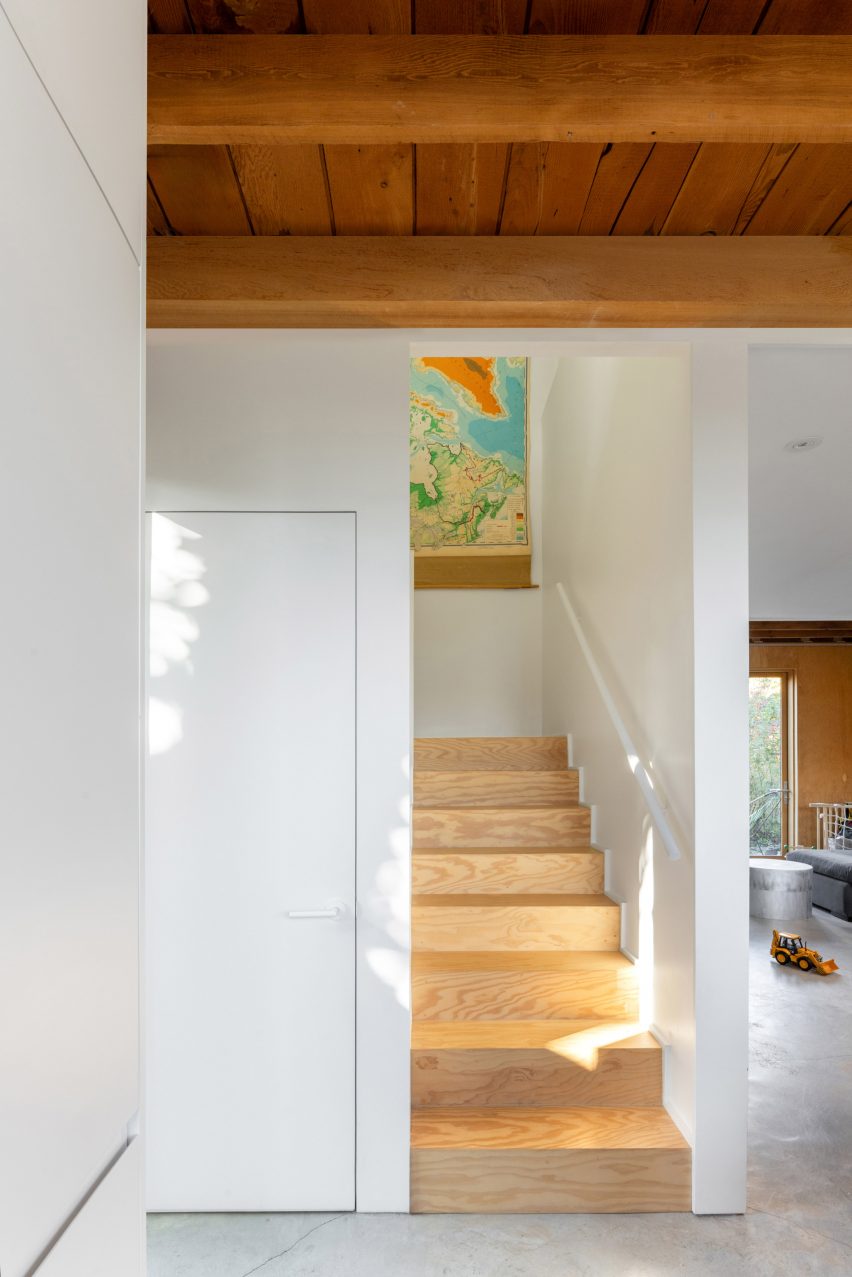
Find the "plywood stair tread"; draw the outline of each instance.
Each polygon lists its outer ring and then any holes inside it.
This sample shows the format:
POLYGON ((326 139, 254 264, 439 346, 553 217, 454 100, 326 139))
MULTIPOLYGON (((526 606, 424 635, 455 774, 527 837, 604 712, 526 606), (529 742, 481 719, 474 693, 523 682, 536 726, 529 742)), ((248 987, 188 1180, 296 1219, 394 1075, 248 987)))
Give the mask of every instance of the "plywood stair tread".
POLYGON ((549 781, 564 776, 576 777, 579 773, 577 768, 561 767, 529 767, 522 770, 503 766, 491 768, 463 768, 456 770, 420 766, 416 770, 416 777, 422 780, 440 779, 451 785, 456 779, 461 782, 473 784, 480 778, 496 784, 504 779, 521 784, 533 784, 537 778, 542 777, 549 781))
POLYGON ((414 773, 414 808, 446 807, 515 806, 525 807, 547 805, 566 807, 577 806, 579 798, 579 774, 575 769, 515 770, 430 770, 421 768, 414 773))
POLYGON ((590 811, 589 807, 581 803, 571 803, 565 804, 542 801, 533 805, 518 804, 518 806, 483 803, 473 808, 458 807, 451 802, 417 809, 422 814, 434 815, 444 812, 459 814, 477 814, 496 813, 499 817, 513 812, 523 819, 534 819, 534 813, 569 810, 590 811))
POLYGON ((558 846, 568 848, 574 845, 588 846, 591 839, 591 812, 588 806, 576 802, 569 805, 549 804, 504 804, 470 806, 415 806, 413 813, 413 844, 416 851, 424 847, 475 848, 558 846))
POLYGON ((429 855, 456 856, 461 854, 474 857, 491 855, 510 856, 516 855, 536 857, 544 855, 587 856, 602 859, 604 854, 600 849, 590 846, 566 846, 562 845, 550 846, 482 846, 458 848, 454 847, 419 845, 414 852, 414 856, 429 855))
POLYGON ((419 770, 510 770, 517 771, 566 769, 568 762, 567 741, 564 737, 476 737, 454 738, 419 738, 415 740, 414 749, 415 773, 419 770))
POLYGON ((526 847, 517 848, 416 848, 412 856, 412 889, 415 894, 569 894, 574 893, 591 894, 603 892, 605 876, 605 859, 603 853, 587 847, 550 849, 526 847))
POLYGON ((635 965, 621 953, 609 951, 515 951, 511 952, 463 950, 449 951, 430 951, 423 950, 412 953, 412 969, 415 974, 450 971, 464 971, 515 972, 519 971, 555 973, 569 976, 573 972, 592 970, 616 971, 628 975, 635 975, 635 965))
POLYGON ((617 948, 593 950, 485 950, 477 946, 465 950, 457 946, 445 949, 416 949, 412 956, 412 1007, 416 1018, 445 1021, 498 1020, 519 1021, 579 1019, 638 1022, 639 985, 636 967, 617 948))
POLYGON ((552 1020, 447 1021, 415 1020, 412 1029, 412 1050, 517 1050, 570 1049, 572 1038, 583 1039, 578 1045, 594 1044, 595 1050, 628 1049, 661 1051, 657 1038, 633 1023, 593 1020, 552 1020))
POLYGON ((411 1132, 412 1150, 481 1150, 630 1149, 688 1149, 688 1145, 667 1112, 662 1107, 624 1108, 582 1107, 569 1108, 497 1107, 468 1108, 455 1106, 446 1109, 428 1108, 413 1110, 411 1132))
POLYGON ((460 893, 449 894, 425 893, 411 897, 413 904, 418 906, 466 909, 473 908, 493 908, 503 910, 509 908, 564 908, 569 907, 592 908, 609 907, 617 911, 621 907, 608 896, 598 893, 508 894, 490 894, 460 893))

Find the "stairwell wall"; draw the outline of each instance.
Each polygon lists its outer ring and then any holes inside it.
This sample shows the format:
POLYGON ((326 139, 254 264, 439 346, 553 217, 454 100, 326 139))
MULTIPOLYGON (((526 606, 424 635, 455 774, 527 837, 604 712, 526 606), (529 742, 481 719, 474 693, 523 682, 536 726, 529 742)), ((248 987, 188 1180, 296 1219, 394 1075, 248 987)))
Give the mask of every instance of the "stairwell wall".
POLYGON ((569 734, 574 764, 583 767, 584 800, 593 806, 593 841, 607 852, 607 890, 624 904, 623 947, 639 960, 643 1015, 671 1046, 667 1074, 667 1105, 689 1139, 693 1139, 695 1030, 693 941, 694 879, 692 856, 694 818, 692 493, 689 362, 686 347, 660 356, 587 356, 562 359, 544 415, 543 628, 544 732, 569 734), (624 721, 686 852, 679 862, 668 859, 555 588, 559 582, 566 590, 624 721))
MULTIPOLYGON (((542 592, 537 588, 516 590, 416 590, 414 597, 414 728, 416 736, 539 735, 542 730, 542 592)), ((558 365, 557 357, 541 356, 529 360, 529 504, 533 582, 538 587, 541 577, 542 545, 542 416, 558 365)))

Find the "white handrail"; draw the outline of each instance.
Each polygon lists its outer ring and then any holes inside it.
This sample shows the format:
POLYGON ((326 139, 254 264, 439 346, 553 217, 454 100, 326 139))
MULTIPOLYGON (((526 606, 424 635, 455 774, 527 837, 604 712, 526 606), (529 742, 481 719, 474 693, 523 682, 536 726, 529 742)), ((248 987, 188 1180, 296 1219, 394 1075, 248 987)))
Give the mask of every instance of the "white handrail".
POLYGON ((579 619, 563 585, 560 581, 556 586, 556 590, 572 626, 576 639, 585 658, 590 672, 626 755, 631 771, 641 790, 653 822, 657 829, 670 859, 675 860, 680 859, 682 854, 678 842, 646 770, 639 760, 636 748, 627 730, 582 629, 579 619))

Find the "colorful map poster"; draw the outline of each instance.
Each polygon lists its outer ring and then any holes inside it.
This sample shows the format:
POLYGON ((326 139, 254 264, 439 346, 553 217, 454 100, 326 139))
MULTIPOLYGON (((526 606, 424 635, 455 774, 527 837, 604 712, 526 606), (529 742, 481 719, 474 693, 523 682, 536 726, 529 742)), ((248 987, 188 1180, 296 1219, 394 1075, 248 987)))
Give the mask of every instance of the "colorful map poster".
POLYGON ((417 551, 511 547, 523 551, 528 545, 527 474, 527 358, 502 357, 419 357, 411 360, 410 389, 410 499, 412 547, 417 551))

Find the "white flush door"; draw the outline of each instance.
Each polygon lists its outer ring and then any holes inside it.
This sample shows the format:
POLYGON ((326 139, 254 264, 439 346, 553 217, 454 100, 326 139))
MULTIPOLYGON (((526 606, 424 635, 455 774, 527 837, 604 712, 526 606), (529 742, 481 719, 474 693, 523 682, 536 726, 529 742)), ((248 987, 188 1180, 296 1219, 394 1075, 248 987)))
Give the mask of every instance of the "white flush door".
POLYGON ((354 1209, 355 937, 355 518, 354 514, 174 513, 152 516, 150 739, 146 868, 148 1209, 166 1211, 322 1211, 354 1209))

